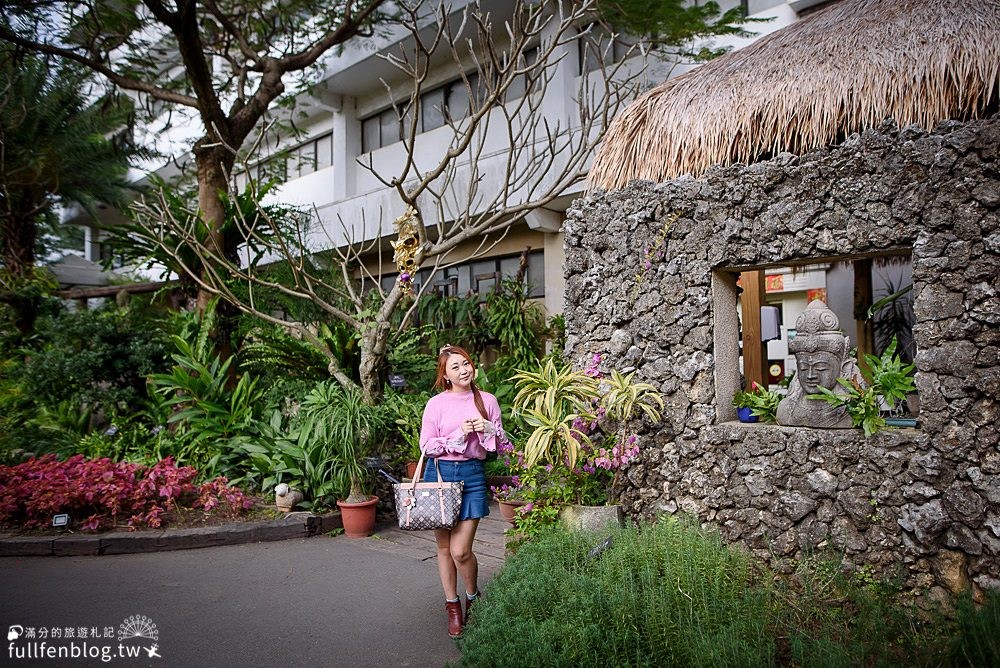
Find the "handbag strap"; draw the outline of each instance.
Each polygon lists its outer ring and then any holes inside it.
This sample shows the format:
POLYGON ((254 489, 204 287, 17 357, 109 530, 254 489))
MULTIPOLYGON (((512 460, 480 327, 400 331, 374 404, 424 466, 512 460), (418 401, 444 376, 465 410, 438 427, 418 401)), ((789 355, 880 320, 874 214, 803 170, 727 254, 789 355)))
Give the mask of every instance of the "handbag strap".
MULTIPOLYGON (((420 479, 426 455, 422 450, 421 455, 418 461, 416 474, 411 482, 410 487, 411 493, 415 490, 416 486, 420 479)), ((437 476, 437 481, 439 485, 443 485, 443 482, 438 465, 437 459, 433 458, 435 469, 437 476)))

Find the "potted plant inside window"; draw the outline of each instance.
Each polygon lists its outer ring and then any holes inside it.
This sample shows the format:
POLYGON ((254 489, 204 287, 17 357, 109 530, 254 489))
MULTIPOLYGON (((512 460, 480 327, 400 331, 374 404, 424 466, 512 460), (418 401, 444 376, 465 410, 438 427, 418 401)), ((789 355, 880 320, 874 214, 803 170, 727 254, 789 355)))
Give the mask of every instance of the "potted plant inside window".
POLYGON ((732 403, 737 409, 737 415, 740 422, 747 423, 754 423, 760 421, 774 423, 777 407, 782 398, 781 394, 764 388, 755 382, 753 382, 751 391, 739 391, 734 395, 732 403))
POLYGON ((558 508, 564 522, 572 527, 595 529, 610 521, 621 523, 623 515, 621 506, 607 504, 616 477, 638 454, 637 436, 625 430, 633 419, 641 415, 655 423, 659 421, 664 400, 652 385, 635 381, 633 375, 613 371, 606 377, 598 369, 601 357, 597 354, 584 372, 558 366, 551 359, 537 372, 520 372, 515 376, 519 390, 513 404, 530 431, 522 457, 521 487, 526 501, 517 523, 518 529, 539 524, 526 516, 543 510, 551 518, 553 508, 558 508))

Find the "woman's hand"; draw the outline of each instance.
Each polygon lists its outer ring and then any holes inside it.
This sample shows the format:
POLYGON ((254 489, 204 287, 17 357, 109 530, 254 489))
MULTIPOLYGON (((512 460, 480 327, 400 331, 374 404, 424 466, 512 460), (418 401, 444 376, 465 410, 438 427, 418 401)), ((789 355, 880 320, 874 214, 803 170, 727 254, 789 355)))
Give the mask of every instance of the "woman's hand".
POLYGON ((467 435, 472 432, 483 432, 485 428, 485 420, 481 417, 476 417, 474 418, 469 418, 463 421, 462 428, 463 433, 467 435))

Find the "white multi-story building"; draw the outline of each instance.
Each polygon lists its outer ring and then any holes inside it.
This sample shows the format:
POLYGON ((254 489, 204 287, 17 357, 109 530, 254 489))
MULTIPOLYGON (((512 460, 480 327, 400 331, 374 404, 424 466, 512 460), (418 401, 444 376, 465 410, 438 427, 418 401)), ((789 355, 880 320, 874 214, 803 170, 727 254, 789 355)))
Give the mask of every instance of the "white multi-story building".
MULTIPOLYGON (((383 58, 407 38, 401 34, 351 42, 341 53, 329 55, 319 83, 296 104, 294 136, 266 138, 264 154, 253 155, 236 181, 245 184, 248 175, 277 175, 282 184, 273 196, 280 201, 314 209, 323 228, 316 244, 336 245, 393 234, 392 222, 404 209, 395 191, 375 175, 395 176, 408 157, 394 102, 410 95, 405 82, 383 58)), ((433 281, 434 288, 452 294, 489 291, 500 277, 516 273, 522 253, 528 248, 528 279, 532 296, 543 300, 548 314, 561 313, 564 288, 561 226, 567 206, 586 186, 577 182, 486 250, 471 241, 450 255, 447 264, 433 276, 417 275, 417 281, 433 281)), ((450 61, 430 73, 419 100, 422 112, 412 155, 428 163, 447 150, 453 134, 446 119, 460 117, 456 110, 468 109, 468 91, 450 61)), ((572 98, 593 65, 583 49, 566 44, 541 101, 541 115, 551 123, 580 122, 572 98)), ((722 11, 741 5, 748 16, 771 20, 747 26, 757 37, 788 25, 826 0, 719 0, 722 11)), ((509 154, 504 136, 487 137, 476 159, 479 193, 500 191, 510 171, 503 169, 509 154)), ((191 134, 191 127, 172 130, 159 136, 162 146, 181 147, 191 134)), ((98 262, 102 252, 99 233, 88 229, 85 257, 98 262)), ((394 280, 395 272, 387 252, 379 269, 387 281, 394 280)), ((182 154, 154 171, 164 176, 174 172, 182 154)), ((734 38, 714 45, 739 48, 753 39, 734 38)), ((692 66, 682 65, 673 69, 675 76, 692 66)), ((497 2, 495 10, 502 12, 506 3, 497 2)), ((606 58, 616 57, 612 48, 606 58)))

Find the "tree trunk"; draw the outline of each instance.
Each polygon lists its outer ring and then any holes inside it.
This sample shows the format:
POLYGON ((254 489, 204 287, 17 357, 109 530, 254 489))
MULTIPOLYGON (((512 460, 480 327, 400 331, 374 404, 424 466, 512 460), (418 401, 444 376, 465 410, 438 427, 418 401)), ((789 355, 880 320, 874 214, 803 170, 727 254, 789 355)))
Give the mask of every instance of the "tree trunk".
POLYGON ((26 336, 32 333, 37 316, 39 301, 39 297, 30 290, 26 291, 22 290, 32 278, 35 261, 35 246, 37 239, 37 226, 35 217, 3 216, 3 230, 0 236, 3 240, 2 256, 5 269, 8 275, 7 279, 13 289, 10 293, 5 292, 2 299, 13 309, 15 326, 22 335, 26 336))
POLYGON ((35 220, 22 218, 18 216, 11 215, 3 217, 3 231, 1 236, 3 240, 3 260, 5 269, 11 277, 20 279, 24 278, 29 274, 35 263, 35 246, 37 239, 37 226, 35 220))
POLYGON ((378 352, 376 336, 365 335, 361 340, 360 353, 359 374, 363 400, 367 405, 374 406, 381 400, 383 393, 383 372, 385 364, 385 348, 384 343, 381 347, 382 352, 378 352))
MULTIPOLYGON (((209 142, 206 137, 197 142, 194 151, 197 169, 199 211, 209 229, 208 238, 203 241, 209 252, 226 257, 230 257, 235 254, 236 248, 226 248, 226 241, 223 234, 223 229, 225 222, 225 208, 220 194, 228 192, 228 175, 235 160, 226 149, 217 145, 206 147, 209 142)), ((212 296, 209 292, 199 288, 197 300, 198 313, 203 313, 212 296)))
MULTIPOLYGON (((230 190, 228 178, 234 163, 234 157, 226 148, 217 144, 206 147, 209 139, 203 138, 196 143, 194 151, 197 169, 199 210, 208 230, 208 235, 203 244, 210 253, 238 262, 235 238, 232 234, 228 240, 225 234, 226 214, 222 196, 230 190)), ((217 309, 216 331, 211 333, 219 358, 224 361, 232 357, 233 353, 230 337, 237 311, 227 302, 221 299, 217 309)), ((199 288, 197 296, 196 306, 199 314, 203 314, 213 296, 209 291, 199 288)), ((237 382, 237 365, 230 365, 228 384, 231 390, 237 382)), ((205 271, 200 266, 197 271, 205 271)))

